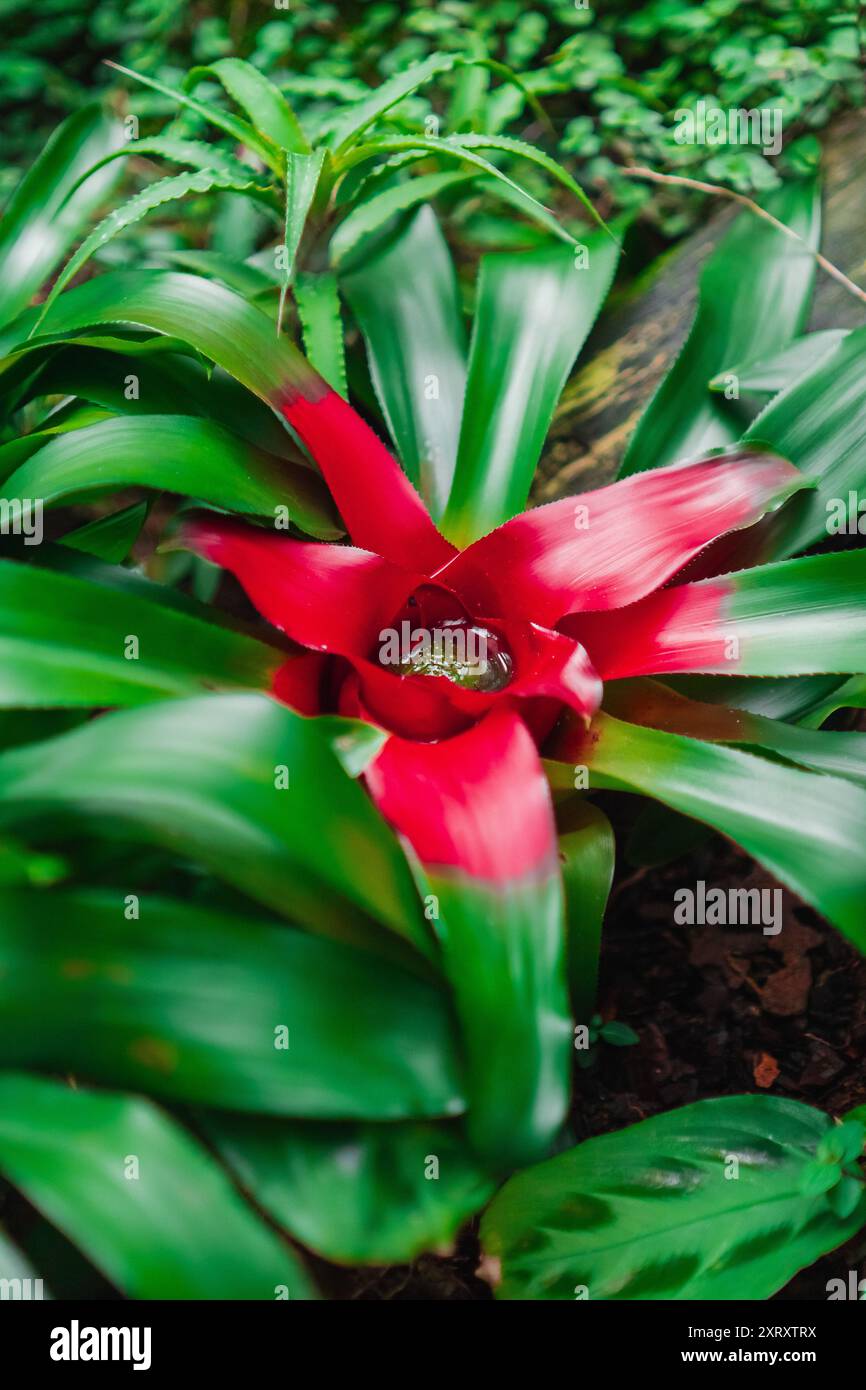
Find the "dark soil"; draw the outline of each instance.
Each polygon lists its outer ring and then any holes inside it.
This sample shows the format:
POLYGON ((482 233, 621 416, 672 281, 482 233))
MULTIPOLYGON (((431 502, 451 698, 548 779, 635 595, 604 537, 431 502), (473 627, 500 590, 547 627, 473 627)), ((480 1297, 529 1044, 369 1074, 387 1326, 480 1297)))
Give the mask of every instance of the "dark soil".
MULTIPOLYGON (((777 887, 773 880, 729 843, 715 837, 672 863, 652 870, 621 867, 615 882, 605 924, 599 1000, 602 1015, 628 1023, 639 1035, 639 1044, 625 1048, 604 1047, 594 1069, 576 1073, 571 1143, 626 1126, 659 1112, 717 1095, 762 1091, 806 1102, 838 1116, 866 1099, 866 961, 837 932, 785 890, 783 926, 778 936, 763 935, 761 928, 682 926, 674 924, 674 892, 703 878, 708 886, 777 887)), ((491 1298, 489 1286, 475 1277, 479 1246, 474 1226, 463 1231, 451 1258, 423 1257, 410 1266, 358 1271, 322 1267, 323 1283, 333 1297, 345 1299, 459 1300, 491 1298)), ((781 1300, 825 1300, 827 1279, 846 1276, 863 1255, 863 1235, 799 1274, 776 1297, 781 1300)), ((628 798, 610 796, 605 804, 623 845, 637 805, 628 798)))

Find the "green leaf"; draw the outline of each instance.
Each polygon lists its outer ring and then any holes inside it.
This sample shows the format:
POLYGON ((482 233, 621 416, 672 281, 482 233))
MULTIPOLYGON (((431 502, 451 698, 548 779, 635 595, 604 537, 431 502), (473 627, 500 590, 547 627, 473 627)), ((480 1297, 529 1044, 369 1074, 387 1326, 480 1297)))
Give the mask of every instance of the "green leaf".
POLYGON ((118 159, 131 157, 156 155, 170 162, 189 166, 199 169, 216 169, 241 181, 254 178, 256 170, 215 143, 202 140, 193 140, 170 135, 157 135, 126 141, 121 147, 105 155, 92 166, 89 175, 118 159))
POLYGON ((630 1026, 619 1021, 613 1020, 603 1024, 599 1032, 600 1039, 613 1046, 622 1047, 636 1045, 639 1041, 639 1036, 630 1026))
POLYGON ((866 327, 848 333, 831 351, 819 359, 812 370, 775 398, 750 426, 746 438, 766 441, 794 464, 816 485, 776 518, 762 527, 761 553, 771 558, 790 555, 850 527, 855 534, 866 532, 866 522, 859 513, 857 491, 866 487, 866 388, 863 375, 866 368, 866 327))
MULTIPOLYGON (((463 142, 473 137, 451 137, 447 139, 417 136, 402 137, 378 137, 368 143, 353 148, 340 159, 339 172, 345 171, 366 160, 382 155, 404 152, 434 153, 469 164, 510 190, 519 199, 522 210, 537 221, 549 231, 555 232, 571 245, 577 244, 574 237, 563 227, 545 206, 496 166, 463 142)), ((550 164, 558 174, 565 174, 557 164, 534 151, 545 168, 550 164)), ((523 146, 523 152, 533 150, 532 146, 523 146)), ((565 176, 569 186, 574 182, 565 176)))
POLYGON ((422 950, 431 953, 411 875, 399 847, 359 785, 345 775, 316 725, 263 695, 213 696, 112 713, 52 741, 5 753, 0 761, 0 823, 31 824, 49 814, 68 831, 80 833, 85 824, 111 837, 160 846, 193 859, 266 906, 325 933, 368 942, 371 924, 352 913, 351 905, 398 932, 422 950))
POLYGON ((433 898, 441 918, 438 927, 445 971, 452 985, 467 1060, 468 1134, 476 1152, 497 1172, 506 1172, 547 1153, 567 1110, 573 1037, 566 984, 562 886, 557 872, 516 880, 504 887, 443 869, 415 872, 427 903, 433 898))
POLYGON ((800 1184, 800 1190, 807 1197, 821 1196, 827 1193, 838 1184, 842 1177, 842 1171, 838 1164, 816 1160, 806 1165, 801 1173, 800 1184))
MULTIPOLYGON (((161 336, 139 341, 99 337, 64 340, 68 344, 23 354, 20 361, 46 359, 22 393, 22 400, 53 394, 76 396, 104 407, 113 414, 165 414, 200 415, 272 455, 298 463, 304 458, 283 423, 266 404, 222 370, 184 354, 185 345, 161 336), (160 350, 161 343, 171 350, 160 350)), ((34 433, 27 438, 42 442, 34 433)))
POLYGON ((787 347, 772 356, 733 365, 716 375, 709 383, 710 390, 724 392, 735 377, 738 391, 759 394, 775 394, 789 386, 801 376, 810 371, 847 336, 847 330, 825 330, 806 334, 796 339, 787 347))
POLYGON ((133 705, 214 688, 265 688, 286 658, 283 652, 239 632, 166 607, 153 599, 104 587, 79 578, 0 559, 0 602, 5 616, 0 641, 0 703, 4 706, 88 706, 133 705))
POLYGON ((423 61, 395 74, 359 101, 348 106, 331 129, 329 143, 336 151, 340 152, 389 109, 432 79, 450 70, 459 60, 459 55, 448 53, 433 53, 423 61))
POLYGON ((112 323, 143 328, 181 339, 226 370, 233 377, 270 404, 309 370, 301 354, 283 337, 277 336, 273 319, 230 289, 198 276, 169 271, 118 271, 98 277, 67 291, 53 303, 41 327, 41 336, 27 339, 37 314, 32 310, 20 316, 0 338, 0 355, 18 350, 42 350, 47 339, 86 328, 112 323))
POLYGON ((442 191, 472 179, 473 175, 464 172, 457 171, 419 175, 389 187, 356 206, 339 225, 330 240, 329 253, 332 266, 339 268, 366 238, 385 225, 394 217, 432 199, 442 191))
MULTIPOLYGON (((591 787, 606 786, 645 794, 726 834, 847 935, 862 950, 866 950, 866 925, 862 910, 866 879, 862 848, 866 825, 866 792, 849 782, 787 766, 734 749, 629 724, 603 715, 597 717, 585 745, 578 740, 569 748, 569 758, 588 767, 591 787)), ((573 767, 551 763, 548 768, 554 784, 572 789, 573 767)))
POLYGON ((739 675, 782 677, 796 675, 842 673, 863 674, 866 669, 866 606, 862 600, 866 583, 866 548, 797 558, 743 570, 681 586, 672 604, 670 591, 651 595, 632 613, 627 609, 611 616, 606 635, 593 616, 571 629, 593 652, 593 641, 605 642, 607 680, 634 670, 720 672, 727 668, 739 675), (623 664, 616 667, 614 652, 619 637, 623 664))
POLYGON ((282 324, 286 292, 295 275, 295 265, 298 249, 321 174, 325 151, 319 150, 312 154, 291 154, 287 155, 284 226, 284 243, 282 251, 286 261, 282 269, 282 280, 278 313, 278 325, 282 324))
POLYGON ((595 1007, 601 931, 615 865, 615 837, 609 820, 594 804, 574 797, 560 816, 559 853, 565 892, 567 947, 567 965, 574 1016, 579 1024, 587 1025, 595 1007))
POLYGON ((540 250, 486 255, 482 259, 458 454, 454 479, 443 521, 444 533, 463 548, 523 509, 559 395, 602 304, 616 268, 618 247, 607 234, 589 233, 578 260, 573 249, 552 244, 540 250))
POLYGON ((107 66, 177 102, 210 124, 222 130, 236 142, 258 155, 273 172, 282 177, 282 155, 271 140, 259 134, 251 124, 223 111, 218 107, 201 101, 185 92, 171 87, 156 79, 134 71, 107 59, 107 66))
POLYGON ((832 713, 841 708, 866 708, 866 678, 858 675, 846 681, 836 681, 835 686, 821 694, 821 698, 814 702, 800 716, 801 721, 806 728, 818 729, 832 713))
POLYGON ((71 258, 56 280, 44 302, 37 324, 37 328, 55 299, 94 253, 127 227, 139 221, 151 211, 167 202, 183 198, 192 193, 203 193, 215 188, 244 191, 255 186, 252 174, 240 182, 234 176, 215 169, 205 169, 171 176, 150 185, 110 212, 94 229, 71 258))
POLYGON ((450 1250, 458 1228, 488 1199, 494 1185, 472 1157, 455 1127, 445 1124, 323 1124, 280 1122, 211 1114, 205 1121, 208 1136, 244 1187, 267 1212, 297 1240, 334 1262, 388 1265, 408 1262, 428 1249, 443 1254, 450 1250))
POLYGON ((218 78, 231 98, 243 109, 256 129, 279 147, 287 151, 308 153, 310 147, 297 117, 281 91, 262 73, 250 63, 228 56, 206 66, 192 68, 183 85, 187 90, 199 81, 212 75, 218 78))
POLYGON ((866 1128, 862 1122, 856 1119, 851 1118, 833 1127, 823 1139, 818 1151, 819 1157, 842 1164, 851 1163, 861 1157, 866 1139, 866 1128))
POLYGON ((256 1216, 205 1149, 152 1104, 139 1098, 76 1090, 58 1082, 11 1073, 0 1076, 0 1170, 52 1224, 59 1228, 128 1297, 139 1299, 268 1299, 287 1296, 297 1299, 315 1298, 315 1291, 294 1252, 256 1216))
POLYGON ((834 693, 860 681, 859 676, 848 683, 838 675, 820 675, 807 677, 754 679, 731 676, 686 676, 664 677, 665 681, 681 692, 697 700, 728 705, 777 720, 788 720, 817 727, 837 705, 833 701, 834 693))
POLYGON ((164 258, 174 265, 220 281, 249 299, 272 292, 278 285, 278 273, 269 274, 264 268, 249 261, 239 260, 218 251, 211 251, 183 249, 164 253, 164 258))
POLYGON ((862 601, 866 584, 866 548, 842 553, 811 556, 757 567, 737 573, 730 578, 732 592, 724 604, 723 631, 739 641, 740 656, 734 664, 741 674, 773 676, 837 672, 863 673, 866 669, 866 607, 862 601))
POLYGON ((61 542, 64 546, 90 554, 108 562, 119 564, 127 558, 147 518, 149 507, 147 502, 135 504, 89 522, 64 535, 61 542))
POLYGON ((399 235, 379 254, 342 277, 340 282, 365 339, 373 385, 404 469, 438 519, 445 506, 456 460, 466 378, 466 343, 457 282, 449 250, 433 210, 429 206, 419 210, 399 235))
POLYGON ((735 441, 741 432, 740 418, 707 389, 707 383, 732 362, 761 358, 782 350, 803 329, 814 280, 815 262, 807 247, 817 247, 820 223, 820 207, 817 184, 813 180, 787 183, 766 201, 766 208, 805 239, 808 245, 803 247, 748 211, 742 212, 706 264, 700 278, 698 310, 685 345, 642 416, 624 458, 620 476, 663 466, 735 441))
POLYGON ((344 399, 348 397, 342 323, 336 275, 332 272, 301 272, 296 279, 294 295, 302 327, 305 355, 320 374, 344 399))
POLYGON ((613 235, 582 188, 562 166, 534 146, 513 137, 480 133, 469 133, 449 137, 452 144, 468 150, 489 149, 515 155, 540 167, 556 181, 569 190, 596 223, 613 239, 613 235))
POLYGON ((55 893, 0 889, 0 1064, 63 1072, 184 1102, 248 1112, 318 1118, 388 1120, 454 1114, 463 1108, 453 1024, 446 994, 399 968, 348 947, 275 924, 148 896, 138 897, 136 920, 127 920, 128 899, 120 889, 55 893))
POLYGON ((834 1214, 826 1200, 801 1194, 800 1177, 831 1122, 823 1114, 800 1103, 770 1096, 754 1095, 705 1100, 588 1141, 512 1178, 495 1198, 482 1220, 482 1242, 488 1258, 501 1262, 500 1299, 671 1300, 767 1300, 799 1270, 850 1238, 866 1220, 866 1198, 844 1219, 834 1214))
POLYGON ((326 738, 344 770, 352 778, 360 777, 370 763, 376 756, 389 736, 387 732, 376 726, 360 720, 337 715, 324 715, 317 718, 317 726, 326 738))
POLYGON ((112 170, 91 175, 77 187, 82 176, 108 151, 120 142, 121 132, 118 122, 108 120, 97 105, 88 105, 73 114, 54 132, 8 202, 0 226, 0 325, 12 320, 49 276, 106 196, 115 178, 112 170))
POLYGON ((862 1182, 850 1176, 843 1176, 840 1182, 833 1187, 828 1194, 828 1201, 831 1208, 839 1220, 845 1221, 853 1214, 860 1204, 864 1190, 862 1182))
MULTIPOLYGON (((866 788, 866 734, 858 732, 817 731, 720 704, 693 701, 655 681, 627 680, 608 684, 605 695, 605 709, 617 717, 642 725, 715 743, 729 743, 771 751, 800 766, 848 779, 866 788)), ((644 834, 652 850, 651 825, 660 816, 660 807, 646 809, 650 823, 644 834)), ((679 852, 691 848, 687 838, 679 844, 679 852)), ((638 861, 652 864, 659 861, 650 858, 638 861)))
MULTIPOLYGON (((74 497, 107 493, 133 486, 170 491, 243 514, 282 519, 287 508, 290 521, 309 534, 330 540, 342 534, 328 494, 318 475, 309 469, 265 454, 240 440, 210 421, 176 415, 140 415, 106 420, 53 437, 7 477, 2 490, 5 498, 40 498, 47 507, 74 497)), ((8 446, 0 446, 0 478, 4 472, 8 446)))
POLYGON ((447 129, 453 131, 480 129, 484 126, 492 69, 477 60, 486 54, 485 40, 476 30, 468 36, 468 49, 475 61, 461 65, 455 76, 446 116, 447 129))

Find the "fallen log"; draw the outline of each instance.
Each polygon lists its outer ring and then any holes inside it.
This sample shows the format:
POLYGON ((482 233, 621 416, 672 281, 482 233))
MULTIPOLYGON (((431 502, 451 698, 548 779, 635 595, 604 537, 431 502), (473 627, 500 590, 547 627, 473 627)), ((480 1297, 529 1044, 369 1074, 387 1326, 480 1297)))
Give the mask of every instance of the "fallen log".
MULTIPOLYGON (((616 475, 629 438, 641 414, 684 342, 696 308, 697 282, 703 264, 736 216, 751 215, 726 203, 713 213, 706 224, 653 264, 610 312, 602 316, 560 401, 533 492, 535 502, 545 502, 611 481, 616 475)), ((863 209, 866 198, 866 116, 853 111, 834 124, 824 137, 824 255, 857 283, 866 285, 863 209)), ((863 303, 818 269, 809 330, 856 327, 866 322, 863 303)))

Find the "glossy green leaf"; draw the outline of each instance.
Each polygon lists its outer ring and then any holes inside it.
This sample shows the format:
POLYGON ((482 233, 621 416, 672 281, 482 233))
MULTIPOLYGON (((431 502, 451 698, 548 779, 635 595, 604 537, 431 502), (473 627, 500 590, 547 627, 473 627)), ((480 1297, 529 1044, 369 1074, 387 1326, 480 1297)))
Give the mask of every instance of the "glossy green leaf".
POLYGON ((123 340, 101 337, 68 339, 69 346, 53 347, 22 355, 21 361, 46 359, 22 394, 21 401, 51 394, 71 395, 104 407, 113 414, 165 414, 200 415, 277 458, 301 463, 303 456, 285 426, 267 405, 224 371, 198 360, 184 344, 160 337, 143 340, 123 340), (170 350, 160 351, 159 344, 164 342, 170 350))
POLYGON ((213 142, 189 139, 171 135, 155 135, 125 142, 122 147, 103 157, 94 167, 98 169, 114 160, 138 156, 158 156, 170 162, 189 166, 199 169, 217 169, 240 180, 244 177, 250 178, 255 172, 253 168, 213 142))
POLYGON ((97 105, 89 105, 74 113, 55 131, 7 204, 0 225, 0 325, 10 321, 27 303, 51 273, 100 205, 114 182, 114 171, 95 172, 77 187, 82 176, 122 139, 119 123, 107 119, 97 105))
POLYGON ((193 193, 203 193, 215 189, 245 191, 255 186, 251 173, 240 181, 234 176, 217 169, 204 169, 168 177, 148 186, 111 211, 94 229, 78 248, 57 278, 44 302, 40 315, 39 323, 56 298, 93 254, 122 231, 138 222, 150 212, 168 202, 175 201, 193 193))
POLYGON ((599 1038, 604 1042, 616 1047, 632 1046, 639 1043, 639 1035, 628 1025, 617 1020, 612 1020, 602 1024, 599 1030, 599 1038))
POLYGON ((468 150, 485 149, 514 155, 540 167, 552 178, 570 191, 579 203, 595 222, 613 239, 613 235, 582 188, 564 168, 538 148, 514 137, 481 133, 467 133, 451 137, 451 143, 468 150))
POLYGON ((0 1077, 0 1170, 52 1224, 59 1228, 128 1297, 140 1299, 313 1299, 316 1293, 296 1254, 259 1219, 205 1149, 146 1099, 72 1089, 66 1084, 8 1072, 0 1077))
POLYGON ((746 569, 650 596, 640 604, 612 615, 607 631, 593 615, 573 630, 593 653, 593 639, 605 657, 603 669, 608 678, 646 673, 659 675, 667 671, 723 672, 766 677, 835 673, 866 673, 866 548, 792 559, 746 569))
POLYGON ((866 673, 866 549, 796 559, 757 567, 732 577, 733 590, 723 618, 725 633, 740 640, 740 657, 734 664, 742 674, 778 676, 830 672, 866 673))
POLYGON ((440 517, 446 503, 456 460, 466 378, 466 341, 456 278, 450 252, 432 208, 420 209, 400 234, 379 253, 341 278, 341 285, 365 339, 373 385, 405 471, 424 497, 436 518, 440 517))
POLYGON ((837 683, 832 690, 828 691, 820 698, 810 705, 808 711, 803 714, 800 721, 808 728, 818 729, 832 713, 839 709, 849 708, 866 709, 866 678, 858 675, 846 681, 837 683))
POLYGON ((352 778, 360 777, 374 757, 378 754, 389 735, 379 727, 360 720, 338 715, 323 715, 317 717, 317 727, 326 738, 344 770, 352 778))
MULTIPOLYGON (((39 498, 49 507, 75 495, 102 494, 134 485, 170 491, 239 513, 283 519, 285 508, 291 521, 309 534, 330 540, 342 534, 328 494, 318 475, 307 468, 274 458, 244 443, 211 421, 177 415, 140 415, 106 420, 54 437, 5 478, 2 495, 7 498, 39 498)), ((0 477, 4 476, 8 446, 0 446, 0 477)))
POLYGON ((267 688, 286 654, 249 636, 166 607, 151 598, 105 588, 82 579, 7 560, 0 560, 0 606, 5 614, 0 637, 0 703, 4 706, 127 706, 210 689, 267 688))
POLYGON ((823 1138, 818 1150, 818 1156, 845 1165, 859 1159, 863 1152, 866 1133, 863 1123, 855 1118, 849 1118, 841 1123, 834 1126, 823 1138))
MULTIPOLYGON (((693 699, 743 709, 773 719, 812 724, 812 714, 832 698, 834 692, 847 683, 839 675, 821 675, 802 677, 750 679, 733 676, 690 676, 664 677, 665 683, 693 699)), ((827 714, 816 722, 822 723, 827 714)))
POLYGON ((446 994, 399 968, 348 947, 286 927, 158 898, 136 898, 137 918, 129 921, 128 900, 119 889, 56 893, 0 890, 0 1065, 46 1069, 155 1094, 168 1099, 247 1112, 317 1118, 390 1120, 452 1114, 463 1108, 453 1024, 446 994))
POLYGON ((90 554, 108 562, 118 564, 127 558, 147 518, 148 502, 134 504, 89 522, 64 535, 61 542, 64 546, 90 554))
POLYGON ((302 327, 304 347, 307 358, 325 380, 343 397, 347 399, 346 368, 340 302, 336 276, 332 271, 302 272, 297 276, 294 291, 295 299, 302 327))
MULTIPOLYGON (((341 159, 340 166, 343 171, 372 158, 404 152, 414 152, 436 154, 468 164, 511 191, 520 201, 522 209, 548 230, 557 234, 571 245, 577 244, 574 237, 564 228, 543 204, 465 141, 476 137, 453 137, 446 139, 418 136, 381 137, 351 149, 341 159)), ((548 173, 554 172, 560 182, 565 182, 572 192, 577 188, 581 199, 585 196, 559 166, 529 145, 522 147, 522 153, 531 152, 540 156, 532 162, 541 163, 548 173)))
POLYGON ((484 128, 488 94, 492 74, 491 69, 477 60, 485 56, 487 49, 486 41, 479 32, 473 30, 467 37, 467 50, 476 61, 462 65, 456 72, 446 114, 446 123, 449 131, 476 130, 484 128))
MULTIPOLYGON (((30 743, 34 743, 75 727, 88 718, 88 712, 73 708, 16 708, 12 709, 0 709, 0 749, 14 748, 30 743)), ((6 847, 12 842, 6 839, 6 847)))
POLYGON ((271 275, 261 265, 238 259, 219 251, 182 249, 164 253, 166 258, 171 264, 220 281, 247 298, 251 298, 271 292, 277 287, 279 273, 275 270, 271 275))
POLYGON ((866 506, 861 510, 860 494, 866 485, 866 327, 848 333, 836 346, 818 360, 813 369, 776 397, 751 425, 746 438, 764 440, 803 471, 816 487, 798 498, 786 512, 762 526, 761 553, 768 556, 786 556, 838 534, 866 535, 866 506))
POLYGON ((588 1141, 512 1178, 495 1198, 481 1222, 484 1251, 502 1270, 497 1296, 508 1299, 671 1300, 766 1300, 799 1271, 851 1237, 866 1221, 866 1195, 862 1191, 855 1209, 844 1219, 835 1214, 825 1196, 803 1196, 800 1177, 832 1123, 824 1114, 795 1101, 760 1094, 704 1100, 588 1141))
POLYGON ((357 205, 339 225, 331 238, 329 249, 331 264, 336 268, 341 268, 368 236, 382 228, 394 217, 432 199, 447 189, 465 182, 474 176, 460 171, 423 174, 388 187, 357 205))
POLYGON ((838 731, 819 731, 722 705, 693 701, 655 681, 638 680, 609 683, 606 691, 605 708, 617 717, 646 726, 711 742, 731 743, 771 751, 798 765, 848 779, 866 788, 866 733, 838 731))
POLYGON ((567 1109, 572 1032, 566 981, 562 885, 558 874, 512 883, 504 889, 445 869, 420 876, 426 903, 433 899, 441 919, 438 930, 442 944, 444 969, 451 980, 467 1058, 468 1133, 476 1152, 496 1171, 510 1171, 548 1151, 567 1109))
POLYGON ((105 324, 138 326, 182 340, 215 362, 262 399, 272 400, 309 370, 299 352, 283 337, 276 336, 274 322, 266 313, 227 288, 199 276, 169 271, 135 271, 116 272, 100 276, 65 292, 52 305, 40 327, 40 336, 27 339, 36 321, 36 310, 22 315, 0 337, 0 354, 21 350, 40 350, 46 338, 105 324))
POLYGON ((49 814, 68 830, 80 832, 85 825, 109 836, 163 847, 194 860, 268 907, 331 935, 367 940, 369 935, 350 908, 352 904, 429 952, 429 945, 411 876, 399 847, 359 785, 345 775, 316 725, 262 695, 213 696, 112 713, 50 742, 6 753, 0 760, 0 823, 33 824, 49 814))
POLYGON ((593 803, 575 798, 560 815, 558 844, 565 894, 565 914, 567 938, 567 966, 574 1016, 579 1024, 587 1025, 595 1009, 602 924, 613 877, 615 862, 615 838, 609 819, 593 803))
MULTIPOLYGON (((862 909, 866 883, 863 843, 866 832, 866 792, 848 781, 787 766, 736 749, 631 724, 601 714, 594 722, 591 738, 574 740, 567 749, 570 762, 588 767, 590 785, 639 792, 710 825, 735 841, 790 889, 824 915, 860 948, 866 951, 866 924, 862 909)), ((555 786, 573 787, 573 767, 554 763, 547 764, 555 786)), ((554 748, 552 757, 561 757, 563 752, 554 748)))
POLYGON ((287 155, 284 221, 284 243, 281 249, 284 260, 281 272, 281 287, 278 314, 278 324, 282 325, 286 293, 295 275, 295 266, 298 250, 323 167, 324 151, 319 150, 312 154, 291 154, 287 155))
POLYGON ((309 144, 298 119, 282 92, 261 72, 251 64, 234 57, 220 58, 207 66, 192 68, 185 81, 185 89, 192 87, 200 80, 213 75, 220 81, 231 98, 243 109, 255 128, 275 144, 286 151, 309 152, 309 144))
POLYGON ((863 1190, 861 1180, 849 1176, 843 1176, 841 1180, 828 1194, 828 1201, 831 1208, 840 1220, 847 1220, 858 1208, 863 1190))
POLYGON ((297 1240, 334 1262, 384 1265, 407 1262, 426 1251, 448 1252, 459 1227, 486 1201, 494 1186, 473 1158, 455 1126, 444 1124, 325 1124, 283 1122, 212 1114, 205 1120, 207 1134, 243 1186, 268 1213, 297 1240))
POLYGON ((427 59, 393 75, 359 101, 348 106, 330 130, 329 142, 335 150, 341 151, 394 105, 413 93, 428 81, 450 70, 459 60, 458 55, 447 53, 433 53, 427 59))
POLYGON ((558 397, 604 300, 617 264, 618 246, 606 233, 592 232, 579 252, 554 244, 537 251, 487 255, 482 259, 456 470, 443 522, 444 533, 459 546, 467 545, 523 509, 558 397))
POLYGON ((815 262, 807 247, 816 248, 821 224, 817 185, 812 181, 787 183, 767 200, 766 207, 808 243, 803 247, 748 211, 743 211, 704 267, 700 280, 698 309, 685 345, 641 418, 628 447, 621 470, 621 476, 663 466, 735 441, 742 431, 739 418, 722 399, 708 391, 708 382, 732 362, 768 356, 785 348, 803 329, 815 275, 815 262))
POLYGON ((182 105, 208 123, 222 130, 236 142, 259 156, 269 168, 281 176, 281 153, 270 139, 259 134, 251 124, 223 111, 215 105, 201 101, 185 92, 174 88, 156 79, 134 71, 107 59, 110 67, 139 83, 182 105))
POLYGON ((789 386, 801 376, 810 371, 847 336, 847 330, 824 330, 806 334, 796 339, 786 348, 772 356, 733 365, 718 374, 709 383, 710 390, 723 392, 735 384, 739 391, 760 394, 775 394, 789 386))

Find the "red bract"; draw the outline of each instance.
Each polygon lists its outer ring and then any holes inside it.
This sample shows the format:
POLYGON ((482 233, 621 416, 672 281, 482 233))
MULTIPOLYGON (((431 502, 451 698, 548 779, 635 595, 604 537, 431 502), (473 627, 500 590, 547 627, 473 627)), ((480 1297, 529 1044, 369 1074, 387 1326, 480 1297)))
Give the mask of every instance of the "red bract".
MULTIPOLYGON (((496 881, 548 864, 555 851, 552 811, 546 795, 538 795, 540 768, 520 737, 520 758, 514 754, 515 731, 522 723, 539 743, 566 705, 588 720, 600 705, 602 686, 592 655, 605 672, 641 674, 640 656, 653 641, 648 625, 656 612, 660 629, 669 624, 675 591, 655 606, 645 601, 716 537, 752 523, 801 484, 800 474, 785 461, 763 452, 743 452, 669 467, 523 513, 460 553, 440 534, 410 482, 373 432, 338 394, 323 386, 305 396, 295 393, 284 399, 283 413, 321 468, 357 548, 299 541, 214 515, 186 524, 185 544, 235 574, 264 618, 319 657, 291 659, 278 675, 273 693, 305 714, 336 711, 374 723, 393 735, 367 773, 367 785, 388 818, 426 864, 449 864, 496 881), (383 632, 439 632, 478 629, 512 663, 508 679, 496 689, 467 688, 447 675, 398 671, 377 659, 383 632), (629 611, 635 605, 635 660, 629 656, 629 611), (609 626, 618 650, 612 654, 603 611, 621 609, 609 626), (504 792, 520 814, 505 815, 504 792), (572 634, 583 627, 589 651, 572 634)), ((704 641, 715 652, 720 634, 711 629, 704 641)))
MULTIPOLYGON (((654 655, 652 621, 670 627, 670 602, 651 597, 717 537, 753 522, 803 484, 801 474, 776 455, 744 451, 655 471, 517 516, 460 553, 443 537, 396 461, 347 403, 314 377, 309 391, 282 397, 282 412, 320 466, 355 545, 304 542, 212 514, 186 523, 185 544, 235 574, 262 616, 307 651, 287 660, 274 681, 272 694, 304 714, 334 712, 373 723, 388 735, 364 773, 367 789, 384 815, 408 845, 436 905, 433 919, 463 1027, 469 1077, 469 1128, 478 1147, 503 1167, 543 1153, 567 1109, 570 1026, 564 975, 560 877, 553 804, 538 749, 566 708, 587 725, 601 703, 603 674, 640 671, 643 654, 654 655), (487 659, 471 670, 453 655, 426 660, 423 634, 483 642, 487 659), (384 660, 384 642, 408 638, 398 664, 384 660), (636 614, 634 654, 629 654, 630 610, 636 614)), ((692 653, 717 658, 721 633, 710 622, 692 653)))

